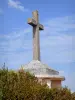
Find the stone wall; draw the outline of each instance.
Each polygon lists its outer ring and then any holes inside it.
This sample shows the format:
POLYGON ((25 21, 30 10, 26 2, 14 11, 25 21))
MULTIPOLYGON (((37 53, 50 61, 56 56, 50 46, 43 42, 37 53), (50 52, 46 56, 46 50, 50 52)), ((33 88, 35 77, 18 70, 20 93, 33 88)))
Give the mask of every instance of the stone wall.
POLYGON ((51 84, 51 88, 60 88, 61 86, 61 80, 52 80, 51 84))

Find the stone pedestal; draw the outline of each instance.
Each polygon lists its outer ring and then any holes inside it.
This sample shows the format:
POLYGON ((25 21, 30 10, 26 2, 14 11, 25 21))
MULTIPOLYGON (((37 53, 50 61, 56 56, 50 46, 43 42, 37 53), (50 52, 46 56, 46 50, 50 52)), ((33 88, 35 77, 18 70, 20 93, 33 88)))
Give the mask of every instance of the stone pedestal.
POLYGON ((60 88, 61 86, 61 82, 65 80, 66 79, 62 76, 60 76, 58 71, 56 71, 50 67, 49 67, 45 64, 44 64, 37 60, 34 60, 32 61, 28 64, 24 66, 25 71, 27 71, 34 75, 36 76, 34 77, 37 77, 39 82, 42 84, 46 84, 50 87, 48 88, 60 88))

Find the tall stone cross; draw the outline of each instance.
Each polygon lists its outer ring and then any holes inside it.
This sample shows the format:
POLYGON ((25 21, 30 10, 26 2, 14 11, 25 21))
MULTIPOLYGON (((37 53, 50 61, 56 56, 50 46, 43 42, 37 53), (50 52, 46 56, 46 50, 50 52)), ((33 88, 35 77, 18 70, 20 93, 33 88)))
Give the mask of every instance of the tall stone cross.
POLYGON ((39 34, 39 30, 44 30, 43 24, 42 26, 39 22, 39 18, 38 11, 34 11, 33 13, 32 11, 33 18, 28 18, 28 24, 30 24, 33 28, 33 60, 39 60, 40 62, 40 45, 39 34))

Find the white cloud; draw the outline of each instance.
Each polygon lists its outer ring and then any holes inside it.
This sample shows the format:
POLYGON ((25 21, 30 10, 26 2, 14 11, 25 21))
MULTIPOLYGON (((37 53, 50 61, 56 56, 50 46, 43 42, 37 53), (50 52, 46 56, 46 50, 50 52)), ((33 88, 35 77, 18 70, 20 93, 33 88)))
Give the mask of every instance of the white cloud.
POLYGON ((41 34, 41 53, 43 61, 44 61, 48 58, 50 58, 46 61, 52 63, 64 63, 75 62, 75 33, 74 35, 75 31, 75 15, 70 16, 62 17, 58 18, 50 19, 44 22, 45 30, 39 34, 41 34))
POLYGON ((20 1, 12 0, 8 0, 8 4, 10 7, 15 8, 22 11, 28 12, 29 10, 30 9, 25 9, 24 5, 23 7, 20 1))
POLYGON ((44 32, 41 33, 48 36, 49 34, 50 36, 53 35, 53 36, 60 35, 58 36, 65 34, 65 35, 69 35, 74 34, 75 30, 75 15, 73 15, 71 16, 60 17, 59 19, 59 17, 51 19, 49 19, 44 22, 45 28, 44 32), (74 32, 73 33, 73 31, 74 31, 74 32))
POLYGON ((75 46, 75 42, 73 44, 72 41, 75 41, 75 37, 75 36, 70 36, 66 35, 68 36, 62 35, 64 36, 51 36, 45 37, 41 39, 41 53, 42 57, 41 55, 43 61, 44 60, 45 61, 47 59, 47 61, 47 62, 52 63, 66 63, 75 62, 75 48, 72 48, 75 46), (47 58, 49 58, 48 60, 47 58))

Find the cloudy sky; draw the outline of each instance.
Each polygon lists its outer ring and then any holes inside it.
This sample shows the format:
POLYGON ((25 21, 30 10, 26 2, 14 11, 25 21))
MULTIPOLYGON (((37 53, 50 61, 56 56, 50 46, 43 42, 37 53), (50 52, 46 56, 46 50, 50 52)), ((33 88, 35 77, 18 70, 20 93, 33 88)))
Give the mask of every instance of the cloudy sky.
POLYGON ((32 27, 27 24, 27 18, 31 18, 32 16, 32 11, 37 10, 39 11, 39 15, 40 23, 42 23, 44 26, 44 31, 41 31, 40 33, 41 59, 42 62, 59 71, 61 75, 64 75, 66 79, 64 83, 63 81, 63 86, 67 86, 73 91, 75 91, 75 0, 0 0, 0 66, 2 66, 5 61, 7 67, 10 69, 16 69, 20 68, 21 65, 26 64, 32 60, 32 27))

